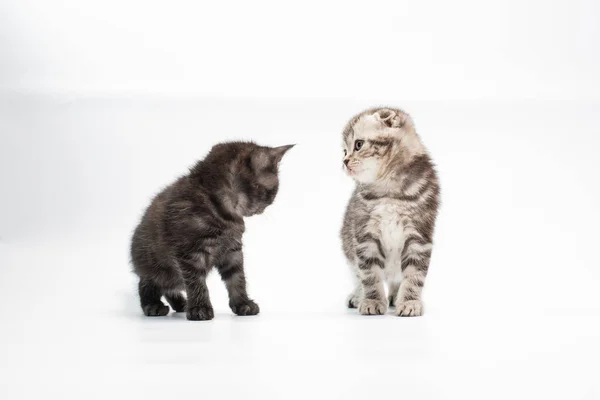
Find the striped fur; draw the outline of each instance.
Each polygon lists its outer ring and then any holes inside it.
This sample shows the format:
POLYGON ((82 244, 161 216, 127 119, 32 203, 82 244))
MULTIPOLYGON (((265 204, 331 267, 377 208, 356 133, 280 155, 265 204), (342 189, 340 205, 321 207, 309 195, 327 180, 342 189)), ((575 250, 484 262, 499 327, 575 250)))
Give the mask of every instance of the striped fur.
POLYGON ((344 253, 356 275, 356 287, 349 297, 347 306, 358 309, 362 315, 384 314, 388 306, 396 308, 396 316, 419 316, 423 314, 421 295, 431 258, 433 233, 440 197, 439 181, 432 161, 416 132, 411 117, 400 109, 378 108, 362 112, 350 120, 343 132, 344 156, 344 169, 356 182, 356 188, 348 204, 341 233, 344 253), (384 287, 385 282, 388 288, 387 299, 384 287))

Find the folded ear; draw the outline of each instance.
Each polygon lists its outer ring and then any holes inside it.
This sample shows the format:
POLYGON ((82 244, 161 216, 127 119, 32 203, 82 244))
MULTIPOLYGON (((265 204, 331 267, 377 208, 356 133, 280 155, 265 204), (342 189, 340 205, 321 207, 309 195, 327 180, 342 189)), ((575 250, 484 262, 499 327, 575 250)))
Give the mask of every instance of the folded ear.
POLYGON ((407 114, 400 112, 396 112, 395 110, 387 109, 381 109, 375 112, 376 118, 382 122, 385 126, 392 128, 400 128, 405 124, 406 120, 407 114))
POLYGON ((279 163, 286 152, 290 149, 296 145, 294 144, 290 145, 288 145, 271 148, 269 150, 272 160, 277 164, 279 163))

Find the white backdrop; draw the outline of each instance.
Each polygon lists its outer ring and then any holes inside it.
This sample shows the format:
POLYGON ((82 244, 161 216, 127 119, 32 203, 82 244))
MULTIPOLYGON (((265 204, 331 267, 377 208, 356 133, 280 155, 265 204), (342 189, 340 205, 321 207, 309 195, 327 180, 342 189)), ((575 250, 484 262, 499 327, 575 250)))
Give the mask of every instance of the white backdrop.
POLYGON ((207 397, 305 398, 314 392, 297 381, 313 382, 323 397, 344 398, 397 394, 417 398, 600 398, 596 375, 600 367, 600 272, 596 249, 600 196, 598 149, 600 90, 600 3, 594 1, 414 2, 209 4, 204 2, 62 1, 5 0, 0 5, 0 307, 4 318, 0 332, 0 397, 12 399, 48 395, 53 398, 102 398, 118 391, 132 398, 195 394, 207 397), (298 144, 283 160, 279 198, 263 215, 248 219, 245 246, 250 293, 262 307, 259 318, 232 318, 219 276, 211 276, 209 286, 217 317, 213 322, 193 324, 180 315, 150 320, 141 316, 128 260, 129 237, 149 199, 220 141, 249 138, 266 145, 298 144), (383 104, 403 108, 413 115, 417 129, 439 166, 443 199, 431 269, 425 290, 426 317, 410 320, 391 317, 361 318, 343 308, 351 284, 338 239, 341 218, 353 184, 342 172, 340 130, 349 117, 367 107, 383 104))
POLYGON ((1 85, 9 89, 28 92, 75 93, 79 95, 147 93, 290 98, 302 97, 367 98, 372 101, 418 99, 488 99, 541 98, 564 99, 596 98, 600 89, 598 39, 598 16, 600 5, 595 0, 521 1, 484 2, 473 0, 415 2, 411 1, 365 2, 304 2, 292 5, 275 2, 208 3, 188 0, 166 3, 162 1, 80 1, 6 0, 0 5, 2 46, 1 85))

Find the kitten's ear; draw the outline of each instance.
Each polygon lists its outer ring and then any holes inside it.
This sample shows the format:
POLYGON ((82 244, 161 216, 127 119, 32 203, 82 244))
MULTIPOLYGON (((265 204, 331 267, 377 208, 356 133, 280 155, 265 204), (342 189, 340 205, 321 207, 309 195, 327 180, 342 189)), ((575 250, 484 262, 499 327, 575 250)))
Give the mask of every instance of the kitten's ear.
POLYGON ((376 110, 375 115, 378 120, 388 127, 393 128, 399 128, 403 126, 406 122, 407 113, 399 112, 399 113, 394 110, 388 109, 381 109, 377 111, 376 110))
POLYGON ((291 144, 293 145, 288 145, 276 147, 274 148, 270 148, 270 153, 271 157, 277 165, 281 160, 282 158, 288 150, 295 146, 295 144, 291 144))

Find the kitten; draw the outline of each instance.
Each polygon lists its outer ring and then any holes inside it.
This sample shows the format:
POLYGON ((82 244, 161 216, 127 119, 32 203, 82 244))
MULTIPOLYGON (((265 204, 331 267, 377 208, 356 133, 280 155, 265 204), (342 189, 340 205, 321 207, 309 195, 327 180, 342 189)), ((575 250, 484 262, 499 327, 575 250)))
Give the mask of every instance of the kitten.
POLYGON ((385 314, 388 306, 396 306, 395 314, 401 316, 419 316, 423 314, 421 295, 429 265, 432 249, 432 240, 440 193, 438 178, 432 162, 416 131, 412 120, 409 115, 398 109, 378 108, 365 111, 349 121, 343 132, 344 156, 344 169, 357 183, 347 208, 341 233, 344 253, 353 267, 357 280, 355 289, 348 299, 348 308, 358 308, 361 315, 385 314), (388 286, 388 298, 386 302, 384 280, 388 286))
POLYGON ((139 276, 139 294, 142 308, 145 316, 163 316, 168 314, 170 308, 161 301, 162 295, 176 312, 186 311, 188 320, 211 320, 214 316, 205 278, 214 265, 217 269, 228 290, 230 307, 236 315, 257 315, 260 307, 248 297, 243 267, 242 238, 245 226, 243 217, 260 214, 273 202, 278 191, 278 166, 283 156, 293 145, 272 148, 259 146, 253 143, 232 142, 215 145, 205 159, 200 161, 185 175, 166 188, 154 198, 142 218, 133 235, 131 246, 131 257, 135 273, 139 276), (182 293, 184 289, 187 295, 187 301, 182 293))

